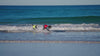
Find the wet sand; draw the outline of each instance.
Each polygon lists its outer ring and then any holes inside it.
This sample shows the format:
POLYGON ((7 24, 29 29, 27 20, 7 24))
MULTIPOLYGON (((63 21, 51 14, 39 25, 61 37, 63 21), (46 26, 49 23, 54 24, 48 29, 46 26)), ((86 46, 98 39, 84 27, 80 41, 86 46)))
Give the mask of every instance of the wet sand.
POLYGON ((0 40, 0 43, 99 43, 100 45, 100 41, 34 41, 36 40, 32 41, 27 41, 29 40, 25 41, 21 40, 23 41, 14 40, 10 41, 12 40, 0 40))
POLYGON ((75 41, 71 42, 73 41, 69 42, 71 41, 66 41, 63 43, 55 41, 56 42, 52 41, 53 42, 49 41, 30 41, 32 42, 28 41, 21 41, 23 42, 19 41, 0 41, 0 56, 100 56, 100 43, 99 45, 100 42, 83 42, 85 41, 81 42, 80 41, 78 42, 73 42, 75 41))

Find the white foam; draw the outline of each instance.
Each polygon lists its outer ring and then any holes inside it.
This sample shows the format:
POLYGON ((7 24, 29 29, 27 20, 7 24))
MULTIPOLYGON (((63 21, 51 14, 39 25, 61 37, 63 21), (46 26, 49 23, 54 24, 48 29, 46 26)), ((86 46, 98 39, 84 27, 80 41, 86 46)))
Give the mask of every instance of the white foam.
MULTIPOLYGON (((54 30, 64 30, 68 31, 66 30, 71 31, 69 30, 73 31, 71 30, 77 31, 81 30, 79 31, 83 30, 81 31, 87 31, 85 30, 90 31, 100 31, 100 27, 99 24, 52 24, 54 25, 50 25, 53 27, 49 30, 53 31, 54 30)), ((17 31, 15 32, 23 31, 21 32, 26 31, 33 31, 42 32, 40 31, 44 32, 43 27, 43 25, 38 25, 36 30, 33 30, 32 25, 16 26, 12 25, 14 26, 10 25, 0 25, 0 31, 17 31)))

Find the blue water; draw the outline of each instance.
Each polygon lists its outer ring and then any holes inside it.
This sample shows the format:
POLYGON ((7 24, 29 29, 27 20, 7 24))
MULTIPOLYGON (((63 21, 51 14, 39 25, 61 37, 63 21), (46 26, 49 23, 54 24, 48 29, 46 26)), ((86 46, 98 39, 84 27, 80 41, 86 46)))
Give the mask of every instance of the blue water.
MULTIPOLYGON (((38 25, 45 24, 65 24, 63 23, 68 24, 74 24, 72 25, 68 25, 64 26, 66 25, 58 26, 60 25, 55 26, 55 28, 58 27, 62 27, 60 28, 65 27, 76 28, 76 29, 73 30, 76 30, 78 28, 76 27, 81 27, 78 29, 82 28, 86 28, 90 30, 95 28, 99 29, 100 28, 99 23, 100 25, 100 5, 78 5, 73 6, 0 6, 0 29, 8 31, 10 30, 14 30, 14 28, 18 30, 19 30, 19 31, 24 29, 24 31, 27 30, 31 30, 29 29, 33 30, 32 28, 32 24, 40 24, 38 25), (30 27, 28 26, 27 25, 27 24, 31 24, 30 27), (20 24, 25 24, 24 27, 20 24), (75 24, 79 24, 80 25, 75 25, 75 24), (8 26, 11 25, 13 26, 8 26), (17 23, 17 27, 16 25, 17 23), (30 28, 27 28, 28 27, 30 28)), ((17 33, 12 33, 0 32, 0 36, 1 36, 0 40, 58 40, 65 41, 69 40, 73 41, 71 40, 80 41, 100 41, 100 32, 60 32, 59 34, 59 30, 58 32, 52 32, 46 35, 44 34, 46 33, 38 33, 34 34, 33 32, 17 33)), ((52 27, 54 27, 53 25, 52 27)))
POLYGON ((53 24, 51 23, 55 24, 58 23, 56 24, 61 23, 70 23, 75 24, 75 23, 79 24, 86 23, 95 23, 100 24, 100 18, 99 20, 100 16, 100 5, 86 5, 82 6, 84 5, 81 5, 77 6, 0 6, 0 24, 46 24, 44 23, 49 24, 53 24))
POLYGON ((10 33, 2 32, 4 33, 0 32, 0 40, 13 40, 17 41, 15 40, 24 41, 28 41, 26 40, 31 41, 36 41, 34 40, 43 41, 100 41, 100 32, 48 32, 50 33, 46 32, 42 33, 28 32, 16 33, 10 33))
MULTIPOLYGON (((47 24, 54 25, 52 26, 53 28, 56 23, 55 29, 56 27, 57 26, 62 28, 63 27, 67 27, 71 28, 75 30, 78 28, 76 27, 83 28, 87 28, 89 30, 92 28, 93 30, 94 28, 99 29, 100 27, 100 5, 77 5, 73 6, 0 6, 0 30, 3 31, 1 30, 7 31, 17 29, 19 31, 24 29, 25 30, 33 29, 32 28, 32 24, 36 24, 40 25, 47 24), (66 25, 61 25, 61 24, 65 24, 66 25), (79 25, 76 25, 77 24, 79 25), (28 27, 30 28, 27 28, 28 27)), ((98 43, 11 43, 9 42, 10 43, 5 42, 7 43, 0 42, 0 56, 100 56, 100 44, 98 43)), ((96 41, 100 42, 100 31, 97 30, 97 31, 88 32, 88 31, 73 32, 60 32, 62 31, 54 32, 39 32, 37 33, 33 31, 34 32, 0 32, 0 41, 6 41, 4 40, 11 41, 46 41, 96 41)))

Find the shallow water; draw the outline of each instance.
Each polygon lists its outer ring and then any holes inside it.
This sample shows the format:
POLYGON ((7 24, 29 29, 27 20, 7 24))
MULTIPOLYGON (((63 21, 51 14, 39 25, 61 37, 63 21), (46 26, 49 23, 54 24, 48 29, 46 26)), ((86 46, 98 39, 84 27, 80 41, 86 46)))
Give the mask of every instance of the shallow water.
POLYGON ((26 41, 35 40, 45 40, 50 41, 48 40, 59 41, 100 41, 100 32, 41 32, 43 33, 39 32, 41 33, 30 32, 26 32, 16 33, 12 33, 0 32, 0 40, 28 40, 26 41))

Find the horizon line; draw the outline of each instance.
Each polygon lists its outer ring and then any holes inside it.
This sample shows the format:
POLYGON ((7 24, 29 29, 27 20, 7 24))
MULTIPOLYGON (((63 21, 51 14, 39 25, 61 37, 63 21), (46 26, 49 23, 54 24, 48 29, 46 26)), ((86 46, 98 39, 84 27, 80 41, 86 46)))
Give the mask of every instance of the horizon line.
POLYGON ((94 5, 0 5, 1 6, 95 6, 95 5, 99 6, 100 4, 96 4, 94 5))

